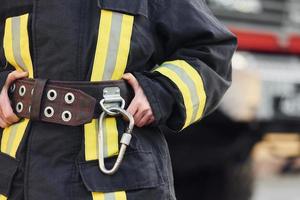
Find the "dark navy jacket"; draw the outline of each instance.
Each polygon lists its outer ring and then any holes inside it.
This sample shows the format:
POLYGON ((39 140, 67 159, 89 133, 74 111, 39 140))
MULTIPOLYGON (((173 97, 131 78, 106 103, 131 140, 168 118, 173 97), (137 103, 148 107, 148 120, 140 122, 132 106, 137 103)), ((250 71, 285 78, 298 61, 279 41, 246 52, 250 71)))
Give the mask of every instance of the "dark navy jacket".
MULTIPOLYGON (((163 134, 158 127, 165 125, 174 130, 179 131, 200 119, 214 110, 231 82, 231 58, 236 46, 236 39, 213 15, 202 0, 38 0, 0 0, 0 88, 2 88, 8 73, 14 68, 12 64, 6 61, 3 45, 6 19, 29 13, 28 28, 29 45, 35 78, 44 78, 56 80, 75 81, 90 80, 95 54, 101 9, 134 16, 134 21, 126 71, 134 74, 141 85, 149 101, 155 116, 155 121, 150 127, 134 128, 134 137, 119 172, 112 176, 104 175, 99 171, 96 160, 85 162, 83 127, 71 127, 47 123, 31 122, 28 127, 14 158, 4 153, 0 153, 0 194, 12 200, 68 199, 72 200, 97 199, 90 194, 94 192, 110 193, 117 191, 126 191, 127 200, 158 200, 175 199, 172 173, 168 149, 163 134)), ((126 124, 119 121, 118 126, 120 135, 126 124)), ((114 161, 113 157, 106 160, 108 166, 114 161)))

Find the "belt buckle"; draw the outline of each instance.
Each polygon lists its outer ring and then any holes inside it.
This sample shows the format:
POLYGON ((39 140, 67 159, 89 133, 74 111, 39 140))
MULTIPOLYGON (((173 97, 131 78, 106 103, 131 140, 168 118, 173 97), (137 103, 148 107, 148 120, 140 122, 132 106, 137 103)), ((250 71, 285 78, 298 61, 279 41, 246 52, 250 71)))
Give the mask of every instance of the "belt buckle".
POLYGON ((125 101, 121 96, 119 87, 107 87, 103 89, 103 96, 104 98, 100 101, 100 105, 102 109, 110 115, 113 116, 119 114, 109 110, 109 108, 115 107, 119 107, 123 109, 125 108, 125 101))
POLYGON ((134 119, 132 115, 125 110, 125 100, 121 97, 120 92, 120 88, 116 87, 108 87, 103 89, 103 96, 104 98, 100 101, 100 105, 103 110, 100 116, 99 121, 98 139, 99 159, 99 168, 103 173, 108 175, 112 175, 117 172, 123 160, 127 147, 130 143, 132 136, 132 132, 134 125, 134 119), (121 142, 120 140, 121 146, 117 159, 114 165, 110 170, 105 167, 104 156, 104 141, 103 122, 107 116, 121 116, 130 122, 126 130, 122 135, 121 142))

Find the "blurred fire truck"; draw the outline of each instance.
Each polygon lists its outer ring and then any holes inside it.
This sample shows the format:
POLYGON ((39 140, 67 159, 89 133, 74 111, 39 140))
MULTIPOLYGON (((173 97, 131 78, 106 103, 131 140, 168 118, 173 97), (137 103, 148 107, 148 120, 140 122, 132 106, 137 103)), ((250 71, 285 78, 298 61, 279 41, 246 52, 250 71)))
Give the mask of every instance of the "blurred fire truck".
POLYGON ((293 162, 300 159, 300 143, 299 139, 300 125, 300 0, 249 0, 245 1, 239 0, 209 0, 209 5, 218 18, 224 22, 238 37, 239 45, 238 50, 233 59, 233 86, 226 95, 220 107, 233 121, 258 122, 260 131, 264 133, 270 133, 263 137, 263 141, 257 146, 271 149, 272 153, 277 156, 288 158, 287 166, 283 169, 293 169, 294 162, 300 170, 299 161, 293 162))
POLYGON ((224 111, 237 120, 250 120, 252 115, 256 121, 267 123, 271 123, 268 128, 285 131, 299 131, 300 119, 300 17, 300 0, 213 0, 209 0, 208 2, 215 15, 222 21, 237 35, 239 45, 238 50, 233 59, 234 77, 232 90, 227 94, 223 102, 224 111), (241 102, 246 101, 246 97, 252 99, 252 102, 241 102), (257 85, 255 88, 251 90, 252 85, 257 85), (242 80, 247 77, 247 72, 249 74, 248 79, 242 80), (237 108, 239 101, 242 105, 237 108), (228 102, 229 98, 235 102, 228 102), (251 85, 247 86, 247 80, 251 85), (229 111, 234 110, 234 114, 229 111), (250 80, 252 75, 253 81, 250 80), (234 109, 230 106, 236 107, 234 109))
MULTIPOLYGON (((300 137, 286 137, 281 134, 269 136, 264 136, 265 133, 273 132, 277 133, 300 132, 300 0, 206 0, 215 16, 233 31, 238 38, 239 47, 233 59, 233 84, 222 101, 219 110, 201 122, 186 130, 185 134, 178 136, 174 134, 166 134, 170 149, 173 165, 178 200, 192 199, 196 195, 203 200, 249 199, 251 195, 251 171, 248 160, 251 150, 255 143, 264 137, 271 143, 281 142, 300 137)), ((291 157, 300 157, 300 143, 298 139, 299 145, 273 145, 272 148, 281 147, 277 152, 289 152, 284 156, 291 157), (288 150, 291 146, 295 147, 293 152, 288 150)))

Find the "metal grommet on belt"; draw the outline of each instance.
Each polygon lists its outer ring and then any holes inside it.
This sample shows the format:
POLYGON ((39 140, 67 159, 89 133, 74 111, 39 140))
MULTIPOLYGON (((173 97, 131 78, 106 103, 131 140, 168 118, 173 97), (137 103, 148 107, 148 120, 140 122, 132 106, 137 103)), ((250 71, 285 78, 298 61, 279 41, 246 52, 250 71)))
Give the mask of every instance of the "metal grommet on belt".
POLYGON ((20 113, 23 111, 23 103, 19 102, 18 102, 16 106, 16 110, 19 114, 20 113))
POLYGON ((10 87, 10 93, 13 93, 15 91, 16 87, 15 83, 14 85, 13 83, 10 87))
POLYGON ((49 118, 53 116, 54 114, 54 110, 51 106, 47 106, 49 107, 46 107, 44 111, 44 115, 49 118))
POLYGON ((64 111, 62 114, 62 119, 64 122, 68 122, 72 119, 72 115, 70 111, 64 111))
POLYGON ((50 101, 54 101, 57 97, 57 93, 56 90, 52 89, 47 92, 47 97, 50 101))
POLYGON ((23 84, 19 89, 19 94, 20 96, 24 96, 26 92, 26 88, 23 84))
POLYGON ((65 97, 65 101, 67 104, 71 104, 75 101, 75 97, 73 93, 70 92, 66 94, 65 97))

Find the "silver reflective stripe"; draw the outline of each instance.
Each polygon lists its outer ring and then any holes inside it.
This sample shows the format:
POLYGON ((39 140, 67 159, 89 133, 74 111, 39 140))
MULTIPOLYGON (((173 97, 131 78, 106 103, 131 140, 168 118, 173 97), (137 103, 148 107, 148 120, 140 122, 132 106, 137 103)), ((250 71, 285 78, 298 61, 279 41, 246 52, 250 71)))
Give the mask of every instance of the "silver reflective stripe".
POLYGON ((192 118, 192 122, 196 121, 197 116, 197 112, 199 108, 200 103, 197 94, 197 88, 194 82, 183 69, 175 65, 171 64, 163 64, 162 66, 169 68, 171 70, 177 74, 187 86, 189 88, 192 100, 193 107, 192 118))
POLYGON ((26 66, 21 54, 20 37, 21 37, 20 28, 21 24, 20 17, 13 17, 12 20, 12 39, 13 51, 14 57, 18 65, 24 70, 26 69, 25 65, 26 66))
POLYGON ((13 124, 15 125, 12 125, 12 128, 10 133, 9 134, 9 138, 8 143, 6 149, 6 153, 10 155, 11 153, 11 152, 13 145, 14 140, 17 134, 17 130, 18 128, 17 124, 13 124))
POLYGON ((110 35, 109 43, 108 52, 106 60, 105 69, 103 76, 103 80, 111 80, 113 73, 115 69, 117 58, 120 41, 120 37, 122 26, 123 14, 113 12, 112 17, 112 21, 110 35))
POLYGON ((104 197, 105 195, 104 200, 115 200, 115 194, 113 193, 105 193, 104 197))

